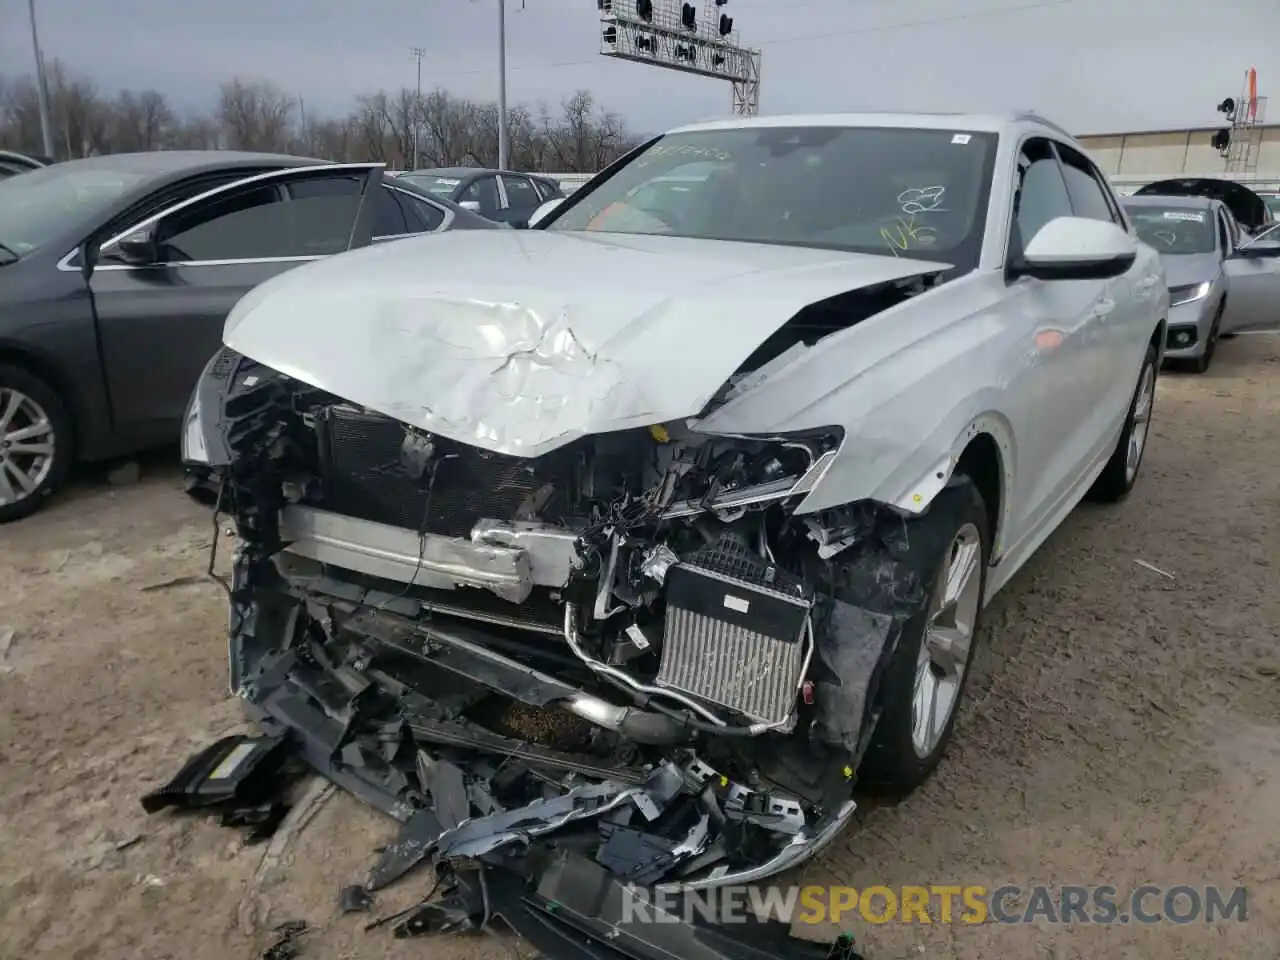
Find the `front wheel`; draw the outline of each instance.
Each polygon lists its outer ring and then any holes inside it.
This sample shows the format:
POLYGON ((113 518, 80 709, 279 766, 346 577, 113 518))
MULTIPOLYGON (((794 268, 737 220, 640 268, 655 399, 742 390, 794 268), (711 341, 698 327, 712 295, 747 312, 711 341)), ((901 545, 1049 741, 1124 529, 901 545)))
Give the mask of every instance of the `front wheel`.
POLYGON ((1135 484, 1146 448, 1155 395, 1157 352, 1154 344, 1149 344, 1139 373, 1137 385, 1124 423, 1114 451, 1089 493, 1090 499, 1103 502, 1119 502, 1127 496, 1135 484))
POLYGON ((44 381, 23 369, 0 364, 0 523, 18 520, 35 512, 64 479, 72 457, 71 424, 60 398, 44 381))
POLYGON ((924 613, 907 622, 886 672, 882 696, 883 710, 862 765, 859 779, 873 787, 896 793, 906 793, 923 783, 937 766, 950 740, 974 651, 990 553, 988 510, 976 486, 966 477, 958 475, 952 485, 943 491, 924 516, 913 522, 930 528, 928 535, 912 538, 917 545, 930 545, 937 555, 920 559, 933 587, 924 613))
POLYGON ((1219 331, 1221 320, 1225 305, 1219 307, 1207 336, 1204 350, 1201 355, 1190 362, 1189 371, 1200 375, 1207 372, 1212 361, 1220 335, 1219 331))

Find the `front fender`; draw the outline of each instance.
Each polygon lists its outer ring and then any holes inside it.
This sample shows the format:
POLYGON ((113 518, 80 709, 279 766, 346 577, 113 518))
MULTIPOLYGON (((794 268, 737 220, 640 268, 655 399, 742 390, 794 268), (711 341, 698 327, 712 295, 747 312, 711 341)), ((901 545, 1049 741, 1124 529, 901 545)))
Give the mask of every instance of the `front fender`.
POLYGON ((972 275, 952 281, 824 340, 788 365, 707 417, 697 428, 721 433, 791 431, 839 424, 845 431, 845 442, 822 480, 797 508, 806 514, 858 500, 873 499, 916 514, 926 509, 948 481, 964 448, 980 433, 990 434, 1000 452, 1005 489, 1010 488, 1017 461, 1015 437, 1005 408, 1008 371, 1017 369, 1019 351, 1025 351, 1025 324, 997 309, 1005 287, 1001 278, 972 275))

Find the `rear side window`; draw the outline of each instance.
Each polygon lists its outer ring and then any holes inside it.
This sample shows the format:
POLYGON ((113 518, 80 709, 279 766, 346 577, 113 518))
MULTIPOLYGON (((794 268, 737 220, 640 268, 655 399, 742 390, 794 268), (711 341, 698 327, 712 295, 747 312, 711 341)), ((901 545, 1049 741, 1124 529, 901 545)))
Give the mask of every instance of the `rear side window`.
POLYGON ((408 215, 417 221, 417 225, 412 228, 416 231, 431 232, 439 229, 443 224, 445 217, 444 210, 430 202, 406 192, 396 191, 399 200, 403 206, 407 208, 408 215))
POLYGON ((398 200, 395 192, 385 185, 378 193, 375 202, 372 230, 372 236, 376 238, 396 236, 411 232, 405 213, 398 200))
POLYGON ((1091 163, 1081 154, 1060 144, 1058 149, 1062 162, 1062 167, 1075 216, 1122 224, 1119 214, 1108 198, 1108 189, 1099 181, 1099 176, 1091 163))
POLYGON ((261 185, 219 196, 181 211, 160 224, 163 253, 167 262, 283 258, 325 256, 344 251, 349 243, 363 183, 364 176, 327 177, 288 182, 284 193, 277 184, 261 185))

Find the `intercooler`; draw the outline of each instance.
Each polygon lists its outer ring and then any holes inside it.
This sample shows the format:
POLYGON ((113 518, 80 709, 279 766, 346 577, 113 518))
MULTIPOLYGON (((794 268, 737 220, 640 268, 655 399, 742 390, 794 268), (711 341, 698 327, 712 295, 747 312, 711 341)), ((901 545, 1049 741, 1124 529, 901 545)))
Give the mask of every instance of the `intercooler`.
POLYGON ((661 667, 655 683, 739 713, 756 723, 783 724, 793 712, 811 638, 809 621, 813 602, 802 581, 732 540, 725 540, 670 568, 666 580, 666 607, 661 667))

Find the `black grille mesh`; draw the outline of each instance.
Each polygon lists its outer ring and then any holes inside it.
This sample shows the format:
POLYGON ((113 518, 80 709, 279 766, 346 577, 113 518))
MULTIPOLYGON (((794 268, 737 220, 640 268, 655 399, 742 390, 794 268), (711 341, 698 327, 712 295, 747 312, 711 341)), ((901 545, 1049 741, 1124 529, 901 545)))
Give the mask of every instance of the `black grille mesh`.
POLYGON ((333 406, 322 426, 322 452, 325 507, 348 516, 449 536, 467 536, 478 519, 513 520, 517 511, 547 480, 539 476, 538 461, 490 453, 433 436, 439 459, 429 503, 425 479, 413 479, 400 460, 406 430, 400 422, 386 417, 333 406))

